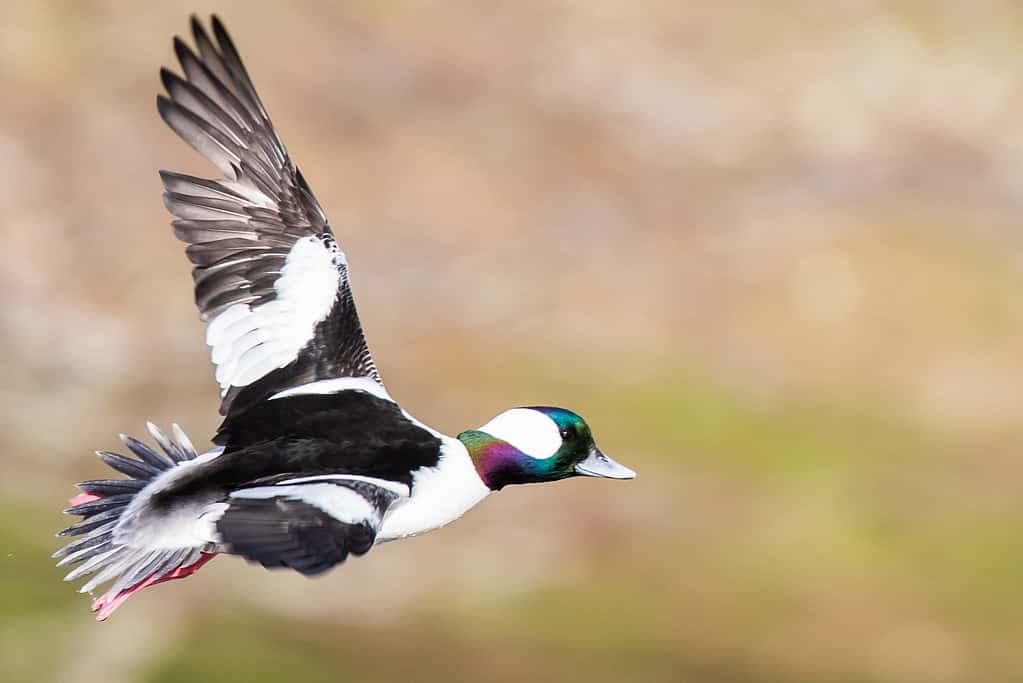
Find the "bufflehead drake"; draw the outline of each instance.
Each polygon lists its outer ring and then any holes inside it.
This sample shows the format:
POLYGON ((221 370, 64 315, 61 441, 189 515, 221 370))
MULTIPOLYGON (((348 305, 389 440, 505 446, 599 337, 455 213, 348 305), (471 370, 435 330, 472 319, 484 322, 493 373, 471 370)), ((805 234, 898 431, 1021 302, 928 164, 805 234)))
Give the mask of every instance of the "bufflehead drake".
POLYGON ((84 518, 58 535, 77 537, 54 554, 60 567, 78 563, 65 580, 91 575, 81 592, 111 584, 91 605, 101 621, 140 588, 190 575, 219 553, 238 555, 269 568, 287 567, 306 575, 316 575, 383 542, 431 531, 457 519, 491 492, 512 484, 552 481, 579 475, 628 480, 636 474, 600 452, 584 419, 560 407, 523 407, 506 411, 478 429, 447 437, 415 419, 390 398, 368 350, 349 286, 347 261, 316 198, 283 146, 222 23, 213 16, 211 37, 193 16, 192 27, 197 52, 176 37, 174 46, 184 77, 163 68, 160 76, 168 94, 157 97, 158 112, 171 129, 218 168, 224 177, 212 180, 163 171, 165 205, 176 218, 171 224, 194 268, 195 295, 221 390, 222 423, 213 439, 215 448, 200 454, 176 424, 169 436, 149 424, 156 448, 122 434, 123 444, 135 457, 102 451, 98 454, 107 465, 130 478, 85 481, 66 512, 84 518))

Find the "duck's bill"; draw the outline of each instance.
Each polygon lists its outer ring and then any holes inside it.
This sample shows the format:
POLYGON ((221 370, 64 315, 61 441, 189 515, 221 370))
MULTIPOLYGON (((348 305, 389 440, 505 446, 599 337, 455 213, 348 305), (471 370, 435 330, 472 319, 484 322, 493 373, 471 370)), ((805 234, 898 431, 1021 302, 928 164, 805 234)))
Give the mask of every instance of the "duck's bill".
POLYGON ((579 475, 616 479, 631 479, 636 477, 636 472, 613 460, 598 449, 594 448, 586 458, 575 466, 575 470, 579 475))

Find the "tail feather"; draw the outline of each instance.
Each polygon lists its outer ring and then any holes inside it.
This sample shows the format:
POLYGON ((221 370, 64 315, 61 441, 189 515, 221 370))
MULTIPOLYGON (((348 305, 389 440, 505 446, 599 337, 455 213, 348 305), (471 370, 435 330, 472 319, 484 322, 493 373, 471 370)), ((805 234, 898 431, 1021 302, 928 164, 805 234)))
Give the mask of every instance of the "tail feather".
POLYGON ((52 554, 58 566, 78 565, 65 576, 65 582, 92 575, 79 592, 90 592, 109 581, 113 583, 105 593, 93 602, 93 611, 99 611, 98 620, 105 619, 134 592, 146 586, 191 574, 216 553, 203 552, 202 547, 170 548, 139 548, 117 542, 115 530, 123 514, 139 493, 159 475, 198 457, 194 447, 178 426, 174 424, 171 439, 149 422, 148 428, 161 450, 157 450, 132 437, 121 435, 121 440, 135 458, 107 451, 100 451, 96 454, 111 468, 129 477, 129 479, 102 479, 83 482, 77 485, 82 492, 71 500, 71 506, 64 512, 84 518, 58 533, 62 537, 78 537, 52 554))
MULTIPOLYGON (((170 466, 159 467, 146 461, 137 460, 115 453, 107 451, 98 451, 97 455, 111 468, 136 480, 148 481, 170 466)), ((129 445, 126 438, 125 443, 129 445)))
POLYGON ((114 495, 125 493, 135 494, 145 486, 146 481, 131 479, 108 479, 106 480, 89 480, 78 484, 77 487, 84 493, 99 497, 108 497, 114 495))
MULTIPOLYGON (((197 457, 197 452, 190 440, 182 429, 176 424, 172 424, 172 439, 168 439, 152 422, 147 422, 147 428, 152 437, 156 440, 162 449, 177 463, 188 461, 197 457)), ((142 442, 131 439, 132 444, 128 447, 141 457, 143 452, 155 453, 155 451, 142 442)))
POLYGON ((62 557, 56 566, 60 567, 88 560, 114 547, 112 542, 113 532, 107 531, 94 538, 87 538, 66 546, 54 554, 54 558, 62 557))
POLYGON ((117 594, 151 576, 161 578, 178 567, 191 564, 198 559, 200 553, 199 549, 189 549, 170 554, 159 551, 152 551, 132 569, 123 573, 113 585, 108 592, 112 594, 117 594))
MULTIPOLYGON (((94 538, 92 536, 69 543, 55 552, 51 557, 55 559, 65 558, 70 556, 81 550, 98 546, 112 539, 113 533, 112 529, 96 535, 94 538)), ((66 563, 74 562, 76 560, 68 560, 66 563)), ((59 562, 57 566, 63 566, 59 562)))
POLYGON ((83 563, 68 573, 64 578, 65 581, 70 581, 92 574, 110 561, 124 549, 123 546, 113 546, 113 543, 105 546, 83 563))
POLYGON ((68 527, 57 533, 57 537, 77 536, 94 532, 98 533, 108 528, 112 529, 113 525, 110 521, 115 523, 122 511, 120 508, 106 512, 97 514, 86 518, 79 522, 68 527))
MULTIPOLYGON (((177 460, 169 454, 175 451, 169 451, 167 455, 162 454, 144 443, 128 435, 121 434, 120 438, 125 445, 133 454, 156 470, 161 471, 176 464, 177 460)), ((153 423, 147 423, 148 426, 153 423)))

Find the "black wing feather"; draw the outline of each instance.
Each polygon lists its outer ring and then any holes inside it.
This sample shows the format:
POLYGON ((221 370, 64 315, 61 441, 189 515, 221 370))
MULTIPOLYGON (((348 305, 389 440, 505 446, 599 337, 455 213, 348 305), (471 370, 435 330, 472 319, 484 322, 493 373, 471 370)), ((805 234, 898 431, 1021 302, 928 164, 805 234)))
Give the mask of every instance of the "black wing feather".
MULTIPOLYGON (((278 496, 251 498, 232 496, 224 514, 217 522, 217 529, 228 552, 242 556, 267 568, 290 568, 309 576, 321 573, 346 560, 349 554, 358 556, 366 553, 373 546, 379 522, 387 508, 398 497, 395 493, 364 482, 339 482, 335 484, 321 483, 290 488, 349 489, 361 495, 376 511, 370 518, 354 521, 342 521, 316 506, 284 491, 278 496)), ((272 493, 274 486, 262 487, 263 492, 272 493)))
MULTIPOLYGON (((312 236, 321 239, 326 247, 337 246, 322 208, 286 151, 224 26, 215 15, 211 21, 212 37, 194 16, 191 25, 197 52, 177 37, 173 46, 184 77, 164 68, 159 73, 167 94, 157 97, 158 113, 177 135, 221 170, 222 180, 211 180, 162 170, 165 206, 177 218, 171 223, 177 238, 189 244, 186 253, 194 266, 195 298, 202 319, 209 322, 235 304, 261 305, 277 298, 275 287, 286 259, 298 240, 312 236)), ((289 363, 241 386, 223 384, 222 415, 245 408, 281 390, 307 382, 338 377, 366 377, 381 382, 368 349, 351 294, 345 263, 337 264, 340 276, 335 302, 306 344, 289 363)))

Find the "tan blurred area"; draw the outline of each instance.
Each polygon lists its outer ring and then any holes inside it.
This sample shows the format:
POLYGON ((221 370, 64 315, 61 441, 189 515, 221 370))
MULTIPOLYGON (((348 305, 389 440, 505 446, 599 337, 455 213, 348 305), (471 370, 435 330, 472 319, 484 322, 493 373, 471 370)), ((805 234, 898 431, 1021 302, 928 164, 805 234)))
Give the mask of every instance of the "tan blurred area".
POLYGON ((626 2, 622 1, 217 3, 14 2, 5 2, 0 23, 0 293, 0 679, 7 681, 446 681, 1010 681, 1023 679, 1023 493, 1023 48, 1023 6, 1012 2, 626 2), (106 475, 92 450, 116 448, 119 431, 143 436, 145 421, 179 422, 200 446, 216 429, 218 397, 185 257, 160 200, 159 168, 212 176, 214 170, 164 127, 155 110, 159 66, 173 66, 172 36, 187 34, 189 12, 211 9, 225 20, 283 140, 326 210, 350 261, 360 313, 388 390, 419 419, 454 434, 517 404, 561 404, 585 416, 604 450, 640 473, 635 482, 581 481, 505 489, 444 531, 380 547, 316 580, 265 571, 222 557, 193 579, 144 591, 102 625, 49 558, 73 482, 106 475))

